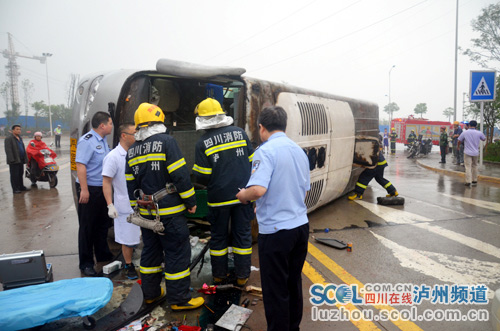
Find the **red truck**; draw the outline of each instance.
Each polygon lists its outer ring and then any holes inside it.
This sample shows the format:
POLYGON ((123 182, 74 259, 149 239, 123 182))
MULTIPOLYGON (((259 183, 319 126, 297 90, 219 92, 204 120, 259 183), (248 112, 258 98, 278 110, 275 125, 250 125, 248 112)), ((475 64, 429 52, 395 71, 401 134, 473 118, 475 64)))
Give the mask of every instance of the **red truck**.
POLYGON ((391 121, 391 132, 394 127, 398 136, 396 142, 401 143, 407 145, 408 136, 411 132, 411 130, 414 130, 417 137, 422 133, 424 139, 431 138, 434 145, 439 145, 440 131, 440 126, 446 126, 448 135, 450 135, 453 131, 453 124, 449 122, 441 121, 432 121, 427 119, 423 119, 415 118, 411 115, 407 118, 396 118, 391 121))

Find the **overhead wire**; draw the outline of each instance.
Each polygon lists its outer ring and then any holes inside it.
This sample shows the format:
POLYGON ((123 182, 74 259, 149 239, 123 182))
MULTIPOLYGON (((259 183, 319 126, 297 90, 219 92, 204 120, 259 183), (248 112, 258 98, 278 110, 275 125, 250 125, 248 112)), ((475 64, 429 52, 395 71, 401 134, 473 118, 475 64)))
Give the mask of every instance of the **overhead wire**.
POLYGON ((313 0, 296 10, 290 14, 261 30, 243 40, 224 50, 203 61, 204 62, 210 61, 211 60, 231 50, 252 39, 273 27, 277 25, 291 17, 305 8, 309 6, 319 0, 313 0))
MULTIPOLYGON (((449 10, 441 15, 423 24, 416 27, 410 31, 394 39, 383 44, 377 44, 377 48, 381 49, 388 45, 408 36, 411 33, 423 28, 428 25, 433 23, 439 20, 453 12, 455 10, 449 10)), ((414 49, 418 49, 419 47, 442 37, 454 31, 454 29, 448 29, 447 31, 424 41, 418 44, 415 44, 410 47, 404 49, 400 49, 396 52, 390 54, 393 56, 400 54, 402 54, 414 49)), ((368 67, 372 67, 384 62, 388 60, 387 58, 383 60, 378 61, 369 65, 365 64, 364 68, 368 67)), ((362 58, 371 54, 369 50, 356 58, 352 58, 351 60, 355 61, 358 59, 362 58)), ((460 7, 463 7, 474 0, 470 0, 465 2, 461 3, 460 7)), ((352 50, 350 51, 343 54, 353 54, 352 50)), ((468 24, 464 23, 459 26, 462 27, 468 24)), ((357 54, 361 54, 358 51, 357 54)), ((359 69, 362 71, 364 69, 359 69)))
POLYGON ((249 71, 253 72, 261 70, 289 60, 311 52, 346 38, 365 30, 381 23, 401 14, 414 8, 422 4, 428 0, 423 0, 414 5, 413 5, 379 20, 372 23, 354 31, 346 34, 342 36, 319 45, 294 55, 278 61, 272 63, 249 71))
POLYGON ((297 31, 292 33, 281 39, 275 42, 269 44, 252 52, 235 59, 227 63, 229 63, 229 64, 252 55, 270 47, 282 42, 298 34, 319 24, 326 20, 331 18, 339 14, 353 6, 364 0, 359 0, 343 8, 338 11, 331 14, 316 22, 309 25, 297 31))

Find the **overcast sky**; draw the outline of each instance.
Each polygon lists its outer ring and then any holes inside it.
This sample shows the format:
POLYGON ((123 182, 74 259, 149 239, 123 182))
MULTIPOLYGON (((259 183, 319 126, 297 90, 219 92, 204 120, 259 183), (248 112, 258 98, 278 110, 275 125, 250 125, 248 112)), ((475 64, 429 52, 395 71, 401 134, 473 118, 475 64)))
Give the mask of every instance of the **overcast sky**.
MULTIPOLYGON (((442 113, 445 108, 453 106, 454 82, 456 0, 450 0, 299 0, 218 0, 214 1, 124 0, 53 0, 0 0, 0 51, 8 48, 7 31, 13 35, 15 49, 20 55, 33 56, 47 52, 53 54, 48 63, 51 104, 66 103, 70 74, 84 75, 100 71, 125 68, 136 69, 154 69, 158 58, 168 58, 197 63, 233 66, 246 68, 248 76, 287 83, 302 87, 375 102, 380 106, 381 118, 388 118, 381 110, 388 102, 390 68, 395 65, 391 72, 391 101, 396 102, 401 109, 394 117, 411 115, 417 103, 426 103, 429 110, 425 117, 435 120, 446 120, 442 113)), ((459 46, 465 49, 470 47, 473 35, 470 22, 479 15, 482 8, 498 1, 484 0, 459 0, 459 46)), ((32 59, 18 58, 19 82, 27 78, 36 86, 32 101, 47 100, 45 66, 32 59)), ((457 118, 461 120, 463 93, 468 92, 470 71, 483 69, 463 55, 458 56, 457 118)), ((6 58, 0 57, 0 83, 7 80, 5 73, 6 58)), ((0 99, 0 117, 5 109, 5 101, 0 99)), ((24 114, 23 94, 20 87, 21 106, 24 114)))

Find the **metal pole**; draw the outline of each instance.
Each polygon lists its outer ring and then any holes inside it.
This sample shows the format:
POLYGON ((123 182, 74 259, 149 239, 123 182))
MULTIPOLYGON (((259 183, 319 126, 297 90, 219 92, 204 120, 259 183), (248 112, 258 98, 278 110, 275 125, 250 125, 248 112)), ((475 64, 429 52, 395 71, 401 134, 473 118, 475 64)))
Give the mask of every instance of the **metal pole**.
POLYGON ((457 73, 458 53, 458 16, 459 4, 459 0, 457 0, 456 11, 456 24, 455 45, 455 58, 454 89, 454 121, 456 121, 457 116, 457 73))
MULTIPOLYGON (((481 101, 480 110, 480 131, 483 132, 483 125, 484 117, 483 119, 484 111, 484 103, 485 102, 481 101)), ((480 158, 479 156, 480 162, 480 166, 484 165, 483 164, 483 149, 484 143, 481 139, 480 141, 480 158)))
POLYGON ((49 115, 50 133, 51 138, 53 135, 53 131, 51 113, 51 109, 50 96, 49 85, 48 66, 48 57, 52 56, 52 54, 50 53, 43 53, 42 55, 45 57, 46 71, 47 88, 48 98, 49 115))
POLYGON ((389 100, 389 111, 390 109, 389 116, 389 127, 390 125, 392 120, 393 110, 391 103, 391 72, 395 65, 393 65, 389 71, 389 92, 388 96, 389 100))
POLYGON ((462 121, 464 121, 465 115, 465 96, 467 95, 464 91, 463 94, 463 100, 462 115, 462 121))

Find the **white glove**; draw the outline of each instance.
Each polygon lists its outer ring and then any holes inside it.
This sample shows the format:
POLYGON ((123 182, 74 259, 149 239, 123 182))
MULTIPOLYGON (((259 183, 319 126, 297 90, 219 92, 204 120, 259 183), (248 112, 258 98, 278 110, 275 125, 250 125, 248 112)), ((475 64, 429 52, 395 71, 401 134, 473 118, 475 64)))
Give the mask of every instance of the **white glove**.
POLYGON ((113 219, 118 217, 118 213, 114 205, 112 204, 114 203, 112 203, 107 206, 108 210, 108 216, 113 219))

